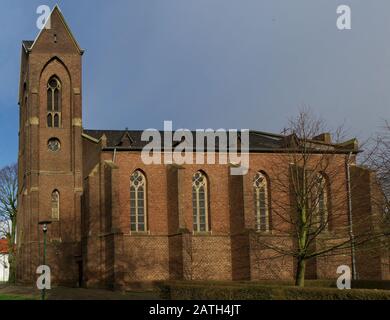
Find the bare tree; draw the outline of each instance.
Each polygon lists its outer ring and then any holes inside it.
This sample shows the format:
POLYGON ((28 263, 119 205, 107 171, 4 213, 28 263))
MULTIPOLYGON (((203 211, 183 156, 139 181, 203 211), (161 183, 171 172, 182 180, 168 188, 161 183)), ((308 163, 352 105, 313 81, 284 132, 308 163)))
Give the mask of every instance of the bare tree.
MULTIPOLYGON (((295 281, 297 286, 304 286, 307 263, 318 257, 326 257, 350 254, 351 250, 372 240, 385 236, 382 230, 365 228, 360 234, 353 233, 351 227, 350 197, 353 192, 351 185, 346 183, 346 169, 350 162, 354 162, 358 144, 353 140, 344 143, 340 142, 344 134, 342 127, 335 130, 333 134, 327 132, 324 121, 313 116, 309 109, 303 109, 295 119, 290 120, 288 128, 284 130, 285 138, 285 145, 282 152, 275 154, 273 158, 273 168, 269 174, 272 192, 272 237, 264 236, 260 233, 255 237, 259 245, 266 250, 270 249, 281 257, 290 256, 295 260, 296 270, 295 281)), ((263 231, 268 228, 261 225, 263 218, 258 218, 257 231, 263 231)), ((358 223, 364 225, 366 221, 362 220, 358 223)))
POLYGON ((374 141, 373 146, 370 151, 366 157, 369 164, 377 173, 378 177, 378 181, 381 187, 385 201, 383 208, 385 217, 389 220, 390 210, 390 123, 387 121, 385 121, 382 132, 378 134, 374 141))
POLYGON ((0 237, 4 237, 8 240, 9 256, 9 264, 10 268, 9 277, 9 282, 14 284, 15 280, 16 265, 15 244, 16 228, 17 206, 17 181, 18 177, 17 172, 17 164, 4 167, 0 171, 0 237))

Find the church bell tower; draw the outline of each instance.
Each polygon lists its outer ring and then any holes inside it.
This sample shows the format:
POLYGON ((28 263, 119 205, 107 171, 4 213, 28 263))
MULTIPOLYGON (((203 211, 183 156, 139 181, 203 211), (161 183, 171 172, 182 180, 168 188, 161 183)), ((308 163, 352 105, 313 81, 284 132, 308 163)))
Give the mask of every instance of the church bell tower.
POLYGON ((19 100, 20 112, 19 148, 18 163, 19 169, 17 233, 17 280, 26 283, 35 283, 37 277, 36 268, 43 263, 43 231, 40 222, 50 221, 47 233, 46 264, 51 268, 52 284, 77 285, 81 280, 82 275, 81 254, 81 210, 82 182, 82 145, 81 141, 82 129, 82 52, 57 5, 53 10, 45 26, 34 41, 23 41, 21 63, 19 100))

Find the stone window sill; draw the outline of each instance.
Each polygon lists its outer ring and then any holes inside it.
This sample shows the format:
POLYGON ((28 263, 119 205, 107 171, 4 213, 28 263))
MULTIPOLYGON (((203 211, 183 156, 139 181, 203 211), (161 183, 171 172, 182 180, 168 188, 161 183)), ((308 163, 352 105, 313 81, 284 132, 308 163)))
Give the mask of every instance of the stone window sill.
POLYGON ((210 236, 212 235, 212 231, 194 231, 193 234, 195 236, 210 236))
POLYGON ((129 235, 132 236, 148 236, 150 235, 150 231, 144 231, 140 232, 134 231, 130 231, 129 235))
POLYGON ((258 235, 265 236, 272 236, 273 234, 273 232, 271 231, 264 231, 256 230, 256 232, 258 235))

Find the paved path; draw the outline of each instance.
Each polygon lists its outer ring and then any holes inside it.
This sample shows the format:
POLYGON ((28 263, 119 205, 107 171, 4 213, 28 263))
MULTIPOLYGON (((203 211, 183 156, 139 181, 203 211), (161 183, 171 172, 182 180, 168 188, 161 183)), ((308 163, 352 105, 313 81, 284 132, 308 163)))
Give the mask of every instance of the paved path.
MULTIPOLYGON (((139 291, 123 292, 106 290, 94 289, 73 288, 57 287, 48 291, 48 300, 160 300, 159 296, 157 292, 149 291, 139 291)), ((14 295, 26 297, 28 299, 40 299, 40 291, 31 287, 21 286, 9 286, 5 284, 0 284, 0 294, 9 295, 14 295)))

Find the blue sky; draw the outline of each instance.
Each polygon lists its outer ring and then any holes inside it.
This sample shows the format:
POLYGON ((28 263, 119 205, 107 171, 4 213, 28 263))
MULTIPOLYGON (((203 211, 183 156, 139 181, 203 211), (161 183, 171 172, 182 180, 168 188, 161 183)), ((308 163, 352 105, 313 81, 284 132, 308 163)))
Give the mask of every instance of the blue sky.
MULTIPOLYGON (((307 104, 333 127, 345 122, 351 136, 365 139, 379 130, 383 119, 390 119, 390 0, 342 0, 282 0, 93 0, 67 0, 58 2, 66 19, 82 48, 86 50, 84 57, 83 88, 84 127, 92 129, 125 129, 162 128, 164 120, 172 120, 175 128, 248 128, 279 133, 290 117, 296 114, 300 107, 307 104), (350 4, 352 11, 352 31, 339 31, 336 27, 336 7, 341 4, 350 4)), ((17 97, 21 41, 34 39, 38 33, 36 8, 43 3, 53 7, 56 2, 39 0, 1 0, 0 21, 0 117, 0 166, 16 161, 17 153, 18 114, 17 97)))

